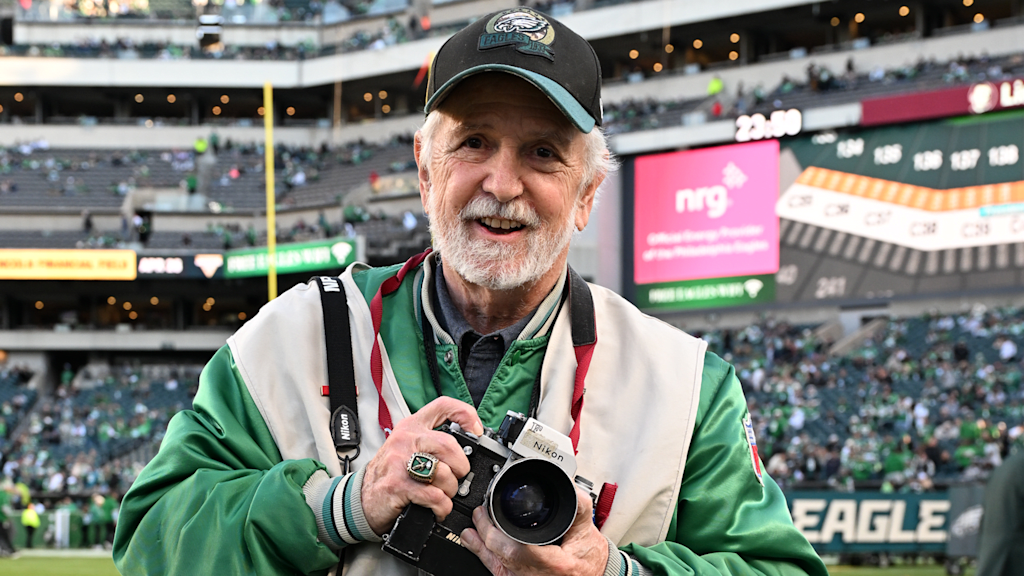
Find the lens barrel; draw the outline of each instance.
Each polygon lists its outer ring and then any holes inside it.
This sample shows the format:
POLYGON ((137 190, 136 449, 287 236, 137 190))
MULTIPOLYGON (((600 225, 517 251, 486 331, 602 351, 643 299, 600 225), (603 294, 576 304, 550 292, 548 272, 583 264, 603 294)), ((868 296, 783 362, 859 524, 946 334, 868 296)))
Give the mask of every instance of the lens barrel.
POLYGON ((535 458, 527 458, 507 464, 492 480, 486 499, 490 516, 495 525, 511 538, 523 544, 543 545, 553 543, 562 537, 572 524, 577 510, 576 490, 573 482, 559 466, 548 461, 535 458))

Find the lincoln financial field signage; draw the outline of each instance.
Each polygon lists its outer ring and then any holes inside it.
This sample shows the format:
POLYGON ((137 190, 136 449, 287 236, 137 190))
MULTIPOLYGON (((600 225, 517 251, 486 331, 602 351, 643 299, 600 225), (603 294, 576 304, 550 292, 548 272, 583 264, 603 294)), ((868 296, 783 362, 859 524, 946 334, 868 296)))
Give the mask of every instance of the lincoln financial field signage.
MULTIPOLYGON (((357 259, 357 243, 355 239, 338 238, 321 241, 278 245, 276 249, 276 272, 282 274, 339 268, 343 268, 357 259)), ((229 251, 225 253, 225 278, 235 278, 267 275, 269 267, 269 259, 266 247, 261 248, 229 251)))
POLYGON ((950 501, 946 493, 907 494, 810 492, 795 492, 787 494, 794 523, 819 552, 919 551, 945 551, 948 533, 950 501))

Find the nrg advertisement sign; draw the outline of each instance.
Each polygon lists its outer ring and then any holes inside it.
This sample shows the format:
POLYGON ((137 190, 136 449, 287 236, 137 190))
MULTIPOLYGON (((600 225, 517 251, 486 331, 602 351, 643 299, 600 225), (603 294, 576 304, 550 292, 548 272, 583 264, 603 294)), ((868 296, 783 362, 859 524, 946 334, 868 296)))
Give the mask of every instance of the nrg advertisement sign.
POLYGON ((677 309, 737 305, 774 299, 774 275, 779 269, 778 218, 774 212, 779 190, 779 142, 765 141, 638 157, 635 162, 634 249, 633 256, 637 303, 643 307, 677 309))

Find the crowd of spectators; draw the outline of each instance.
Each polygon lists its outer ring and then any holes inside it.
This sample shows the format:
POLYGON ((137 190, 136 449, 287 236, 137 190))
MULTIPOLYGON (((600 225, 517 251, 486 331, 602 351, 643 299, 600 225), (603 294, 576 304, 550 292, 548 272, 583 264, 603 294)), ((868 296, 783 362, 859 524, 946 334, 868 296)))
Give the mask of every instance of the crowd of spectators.
MULTIPOLYGON (((97 150, 52 150, 45 140, 24 143, 8 148, 0 147, 0 205, 4 197, 42 186, 49 196, 124 196, 139 187, 181 187, 191 193, 198 189, 197 159, 209 150, 213 152, 209 159, 214 165, 208 177, 214 198, 218 189, 226 189, 247 183, 256 194, 262 194, 265 157, 262 143, 242 144, 228 140, 221 144, 215 134, 194 149, 101 151, 97 150), (109 179, 100 182, 95 179, 98 173, 109 179), (256 179, 243 179, 247 174, 260 176, 256 179)), ((412 150, 411 135, 402 135, 382 144, 371 144, 360 139, 337 147, 322 146, 318 148, 277 145, 275 162, 279 201, 286 207, 294 202, 288 196, 292 190, 319 181, 321 174, 332 171, 344 179, 345 168, 357 167, 373 158, 381 151, 398 148, 412 150)), ((414 161, 392 162, 385 169, 385 173, 406 172, 414 167, 414 161)), ((218 202, 220 210, 231 207, 218 202)), ((339 197, 346 190, 340 189, 336 192, 339 197)))
POLYGON ((77 378, 66 369, 53 395, 44 398, 30 414, 27 430, 4 448, 2 458, 2 477, 27 485, 35 493, 63 494, 102 493, 124 493, 152 454, 146 447, 161 439, 171 416, 180 410, 189 407, 197 389, 200 365, 136 365, 124 364, 98 376, 90 373, 93 368, 86 367, 77 378))
MULTIPOLYGON (((700 334, 718 354, 733 363, 746 394, 766 471, 785 488, 878 489, 885 491, 927 491, 962 481, 983 480, 1011 452, 1024 449, 1024 368, 1019 347, 1024 337, 1024 308, 985 309, 979 306, 968 312, 888 319, 882 329, 841 355, 830 354, 830 345, 813 327, 766 320, 739 330, 717 330, 700 334)), ((30 414, 27 430, 4 449, 3 477, 24 482, 33 492, 55 494, 124 492, 149 457, 162 436, 171 415, 188 406, 197 389, 199 366, 119 366, 105 374, 65 373, 54 394, 43 399, 30 414)))
POLYGON ((4 451, 11 441, 11 436, 21 420, 31 408, 36 396, 35 390, 28 389, 27 385, 32 377, 33 372, 27 368, 19 365, 11 366, 2 365, 0 369, 0 452, 4 451))
POLYGON ((1024 309, 975 309, 965 314, 937 314, 889 321, 883 330, 850 352, 837 356, 828 354, 829 344, 816 336, 813 329, 769 321, 737 331, 716 331, 704 335, 714 350, 733 362, 744 386, 766 470, 785 487, 812 486, 851 490, 855 487, 921 491, 954 481, 983 480, 1011 451, 1024 449, 1024 393, 1021 357, 1017 348, 1024 334, 1024 309))

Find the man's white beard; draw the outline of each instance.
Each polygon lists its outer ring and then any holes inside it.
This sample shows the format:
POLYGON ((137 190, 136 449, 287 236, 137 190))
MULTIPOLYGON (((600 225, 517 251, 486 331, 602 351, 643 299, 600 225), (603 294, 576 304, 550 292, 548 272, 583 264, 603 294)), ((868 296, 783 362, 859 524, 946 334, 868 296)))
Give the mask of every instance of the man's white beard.
POLYGON ((447 215, 433 200, 435 195, 430 191, 430 222, 434 248, 442 255, 444 263, 468 282, 493 290, 511 290, 539 280, 554 264, 570 241, 575 227, 576 205, 565 220, 557 229, 542 228, 543 223, 530 205, 520 197, 504 204, 488 194, 476 196, 455 216, 447 215), (474 239, 470 228, 477 225, 478 218, 491 216, 516 221, 525 224, 525 240, 512 244, 484 239, 474 239))

